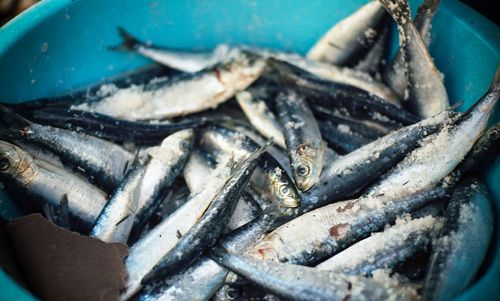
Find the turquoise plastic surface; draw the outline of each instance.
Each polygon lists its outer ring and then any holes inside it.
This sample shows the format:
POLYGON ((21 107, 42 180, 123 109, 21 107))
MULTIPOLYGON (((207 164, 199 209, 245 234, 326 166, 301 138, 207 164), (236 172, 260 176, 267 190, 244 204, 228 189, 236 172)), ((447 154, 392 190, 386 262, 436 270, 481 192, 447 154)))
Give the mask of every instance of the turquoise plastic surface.
MULTIPOLYGON (((122 26, 141 38, 165 46, 189 49, 210 48, 219 43, 244 44, 295 51, 303 54, 321 34, 337 21, 348 15, 367 0, 318 0, 312 1, 290 0, 221 0, 217 1, 175 0, 145 0, 123 1, 101 0, 44 0, 0 29, 0 102, 18 102, 24 100, 61 94, 72 89, 81 87, 148 63, 148 61, 135 55, 108 51, 107 47, 120 41, 116 31, 116 26, 122 26)), ((485 92, 500 61, 500 28, 459 2, 443 0, 433 23, 431 51, 438 68, 443 72, 451 100, 463 102, 462 109, 467 108, 485 92)), ((490 267, 483 277, 457 300, 499 299, 500 293, 500 254, 498 246, 500 194, 500 165, 498 161, 488 172, 487 183, 495 203, 496 217, 496 229, 490 267)), ((0 300, 28 300, 32 298, 0 272, 0 300)), ((11 217, 16 214, 5 196, 0 195, 0 215, 11 217)), ((497 107, 493 120, 500 121, 500 111, 497 107)), ((411 1, 414 10, 421 1, 411 1)), ((393 51, 398 40, 393 38, 393 51)))

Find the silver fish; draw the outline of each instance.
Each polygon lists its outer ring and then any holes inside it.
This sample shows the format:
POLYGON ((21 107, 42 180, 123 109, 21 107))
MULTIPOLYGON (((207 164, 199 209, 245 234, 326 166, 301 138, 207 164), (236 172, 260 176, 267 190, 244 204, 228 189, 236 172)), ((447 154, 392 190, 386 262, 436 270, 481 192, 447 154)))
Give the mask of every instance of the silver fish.
POLYGON ((45 202, 55 206, 59 206, 61 201, 67 197, 69 210, 70 214, 83 222, 87 225, 92 225, 99 215, 106 202, 107 195, 102 191, 85 180, 64 169, 41 160, 35 160, 32 156, 15 145, 0 140, 0 176, 8 181, 13 181, 16 186, 45 202))
POLYGON ((404 60, 406 64, 404 68, 407 72, 408 78, 407 88, 409 92, 408 98, 410 102, 409 106, 412 111, 423 117, 430 117, 446 109, 449 105, 447 93, 443 81, 441 73, 437 70, 424 42, 420 34, 411 19, 409 4, 407 0, 379 0, 397 23, 400 34, 400 43, 403 53, 404 60))
POLYGON ((188 76, 181 76, 175 80, 159 83, 148 89, 144 86, 134 86, 119 89, 110 95, 100 100, 73 106, 73 109, 95 112, 121 119, 132 120, 165 119, 194 113, 213 108, 226 101, 240 91, 244 90, 259 77, 265 66, 265 61, 253 55, 243 54, 230 61, 188 76))
POLYGON ((144 166, 148 163, 138 158, 130 168, 121 183, 117 188, 110 196, 105 206, 99 216, 89 236, 97 238, 107 242, 113 242, 126 243, 129 237, 132 228, 139 203, 141 186, 142 186, 144 173, 144 166))
POLYGON ((408 296, 401 294, 400 288, 384 285, 372 279, 359 276, 348 276, 335 272, 319 270, 314 268, 276 262, 259 260, 251 257, 236 255, 231 254, 219 248, 214 248, 209 253, 211 258, 219 263, 241 275, 268 291, 288 300, 344 300, 348 299, 359 300, 410 300, 416 297, 416 292, 408 296))
POLYGON ((355 64, 359 59, 359 57, 366 53, 371 47, 375 41, 378 34, 378 29, 382 24, 384 19, 385 13, 382 6, 375 1, 371 1, 346 18, 340 21, 323 35, 307 53, 307 58, 313 60, 325 62, 340 66, 355 64))
MULTIPOLYGON (((405 91, 407 87, 407 77, 405 74, 404 63, 402 49, 400 48, 391 62, 384 68, 382 76, 384 80, 401 99, 405 99, 405 91)), ((440 0, 424 0, 423 4, 419 8, 415 17, 414 22, 415 26, 419 32, 425 45, 428 47, 430 43, 430 31, 432 19, 439 5, 440 0)))
POLYGON ((318 182, 323 166, 323 160, 325 145, 321 137, 321 133, 318 125, 304 98, 301 97, 292 90, 288 90, 285 92, 281 92, 276 98, 276 109, 279 121, 282 126, 286 144, 291 164, 293 177, 298 188, 302 191, 307 191, 318 182))

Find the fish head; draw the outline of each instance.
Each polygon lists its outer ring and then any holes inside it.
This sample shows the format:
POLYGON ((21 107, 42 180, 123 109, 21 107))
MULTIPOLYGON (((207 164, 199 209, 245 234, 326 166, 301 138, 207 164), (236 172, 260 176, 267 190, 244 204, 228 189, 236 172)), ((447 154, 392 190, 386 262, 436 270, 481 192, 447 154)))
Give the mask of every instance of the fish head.
POLYGON ((269 174, 271 183, 272 198, 276 203, 279 207, 286 208, 297 208, 300 204, 300 196, 292 182, 289 178, 285 171, 277 167, 273 173, 269 174))
POLYGON ((300 145, 296 150, 296 156, 293 156, 292 162, 292 171, 295 182, 297 187, 302 191, 306 191, 319 181, 321 170, 321 165, 317 163, 322 161, 322 151, 318 148, 308 145, 300 145))
POLYGON ((11 178, 24 183, 24 184, 28 184, 33 179, 36 174, 36 169, 33 163, 33 160, 31 156, 20 148, 14 145, 4 141, 0 141, 0 174, 2 177, 11 178))

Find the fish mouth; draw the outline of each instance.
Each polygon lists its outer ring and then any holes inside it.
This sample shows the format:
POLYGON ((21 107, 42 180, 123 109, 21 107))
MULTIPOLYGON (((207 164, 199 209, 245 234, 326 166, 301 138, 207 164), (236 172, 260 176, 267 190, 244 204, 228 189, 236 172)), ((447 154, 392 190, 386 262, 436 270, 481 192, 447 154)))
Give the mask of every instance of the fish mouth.
POLYGON ((283 198, 280 203, 280 206, 286 208, 295 208, 299 206, 300 204, 300 200, 292 197, 285 197, 287 198, 283 198))

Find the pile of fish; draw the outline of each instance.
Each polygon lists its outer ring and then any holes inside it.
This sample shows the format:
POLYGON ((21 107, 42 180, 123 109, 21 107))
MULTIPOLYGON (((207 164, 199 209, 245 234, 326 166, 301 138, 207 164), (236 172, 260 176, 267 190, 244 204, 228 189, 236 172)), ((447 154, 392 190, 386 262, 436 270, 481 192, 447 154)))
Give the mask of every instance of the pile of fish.
POLYGON ((124 262, 128 272, 127 285, 121 300, 349 300, 450 300, 471 284, 485 257, 493 232, 491 201, 479 177, 484 167, 499 155, 500 124, 486 127, 499 96, 500 85, 498 76, 482 98, 463 114, 450 107, 442 77, 428 51, 431 21, 440 1, 424 0, 413 21, 406 0, 381 0, 368 3, 330 29, 312 46, 306 56, 247 46, 221 45, 209 52, 183 52, 143 43, 121 28, 123 43, 112 50, 136 52, 165 66, 142 69, 126 76, 60 97, 30 101, 0 108, 0 178, 13 198, 35 200, 18 205, 41 211, 57 225, 106 241, 127 243, 130 249, 124 262), (385 62, 391 18, 398 26, 400 47, 395 57, 385 62))

